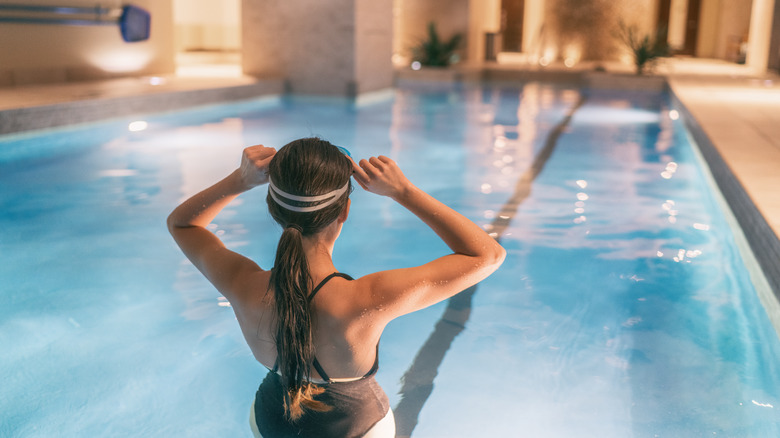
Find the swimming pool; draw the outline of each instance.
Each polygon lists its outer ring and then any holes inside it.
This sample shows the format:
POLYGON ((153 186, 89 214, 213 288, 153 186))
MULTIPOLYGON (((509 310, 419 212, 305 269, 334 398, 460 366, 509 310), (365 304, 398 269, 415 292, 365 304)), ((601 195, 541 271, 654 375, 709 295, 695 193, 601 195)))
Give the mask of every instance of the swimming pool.
MULTIPOLYGON (((379 379, 396 411, 400 433, 420 437, 633 437, 696 436, 777 437, 780 430, 780 343, 749 279, 732 232, 684 131, 664 96, 597 91, 530 83, 515 87, 414 86, 397 90, 393 99, 355 107, 338 100, 268 99, 144 118, 146 126, 125 120, 0 139, 0 273, 3 302, 0 312, 1 435, 16 437, 56 436, 249 437, 248 408, 265 370, 252 359, 229 307, 177 250, 165 229, 165 217, 179 201, 232 171, 245 144, 279 145, 301 136, 318 135, 348 147, 357 158, 384 153, 399 162, 410 180, 495 233, 509 253, 500 271, 454 302, 440 304, 391 323, 381 342, 379 379)), ((353 195, 352 213, 334 254, 336 265, 352 276, 424 262, 446 250, 436 237, 400 206, 357 189, 353 195)), ((270 267, 279 231, 264 208, 264 190, 247 193, 217 218, 214 230, 233 248, 270 267)))

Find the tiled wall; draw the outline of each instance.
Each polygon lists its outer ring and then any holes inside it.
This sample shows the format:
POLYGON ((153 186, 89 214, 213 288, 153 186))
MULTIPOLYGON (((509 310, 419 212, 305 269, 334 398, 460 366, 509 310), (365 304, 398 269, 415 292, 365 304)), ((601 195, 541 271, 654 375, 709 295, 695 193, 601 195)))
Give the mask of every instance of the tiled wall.
POLYGON ((388 0, 333 0, 326 2, 319 0, 242 0, 242 55, 244 72, 259 77, 281 77, 287 79, 289 91, 296 94, 350 96, 392 86, 391 48, 391 34, 392 2, 388 0))

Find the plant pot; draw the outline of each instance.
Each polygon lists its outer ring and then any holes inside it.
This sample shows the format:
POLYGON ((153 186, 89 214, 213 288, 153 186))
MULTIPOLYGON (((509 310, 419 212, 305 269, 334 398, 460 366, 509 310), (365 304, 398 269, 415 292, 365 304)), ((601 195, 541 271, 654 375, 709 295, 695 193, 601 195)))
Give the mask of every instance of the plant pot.
POLYGON ((600 89, 613 89, 639 91, 662 92, 667 90, 668 85, 665 77, 656 75, 642 75, 622 73, 596 72, 588 72, 584 74, 584 83, 587 88, 600 89))

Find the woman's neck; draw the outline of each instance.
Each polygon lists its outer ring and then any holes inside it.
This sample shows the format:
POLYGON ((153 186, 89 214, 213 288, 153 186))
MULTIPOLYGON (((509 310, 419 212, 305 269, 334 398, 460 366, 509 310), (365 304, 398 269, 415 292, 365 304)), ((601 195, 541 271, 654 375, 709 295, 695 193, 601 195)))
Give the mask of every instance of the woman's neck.
POLYGON ((315 235, 304 237, 302 242, 304 251, 306 255, 310 273, 315 277, 324 277, 336 271, 332 258, 335 243, 340 234, 343 225, 343 221, 335 221, 315 235))
POLYGON ((303 245, 310 271, 313 277, 328 275, 336 270, 332 260, 332 257, 335 240, 325 239, 321 235, 303 238, 303 245))

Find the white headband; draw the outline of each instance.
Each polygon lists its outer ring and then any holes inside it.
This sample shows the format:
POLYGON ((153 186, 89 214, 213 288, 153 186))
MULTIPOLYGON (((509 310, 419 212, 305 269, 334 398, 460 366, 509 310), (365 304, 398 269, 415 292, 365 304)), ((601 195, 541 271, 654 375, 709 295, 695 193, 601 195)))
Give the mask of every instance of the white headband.
POLYGON ((269 177, 269 194, 276 203, 286 209, 297 212, 310 212, 319 210, 331 205, 340 199, 340 197, 349 189, 349 181, 341 188, 322 195, 308 196, 299 196, 286 193, 275 186, 269 177), (305 202, 315 202, 324 200, 330 198, 327 202, 308 207, 301 207, 290 205, 279 199, 276 193, 285 198, 296 201, 305 202))

